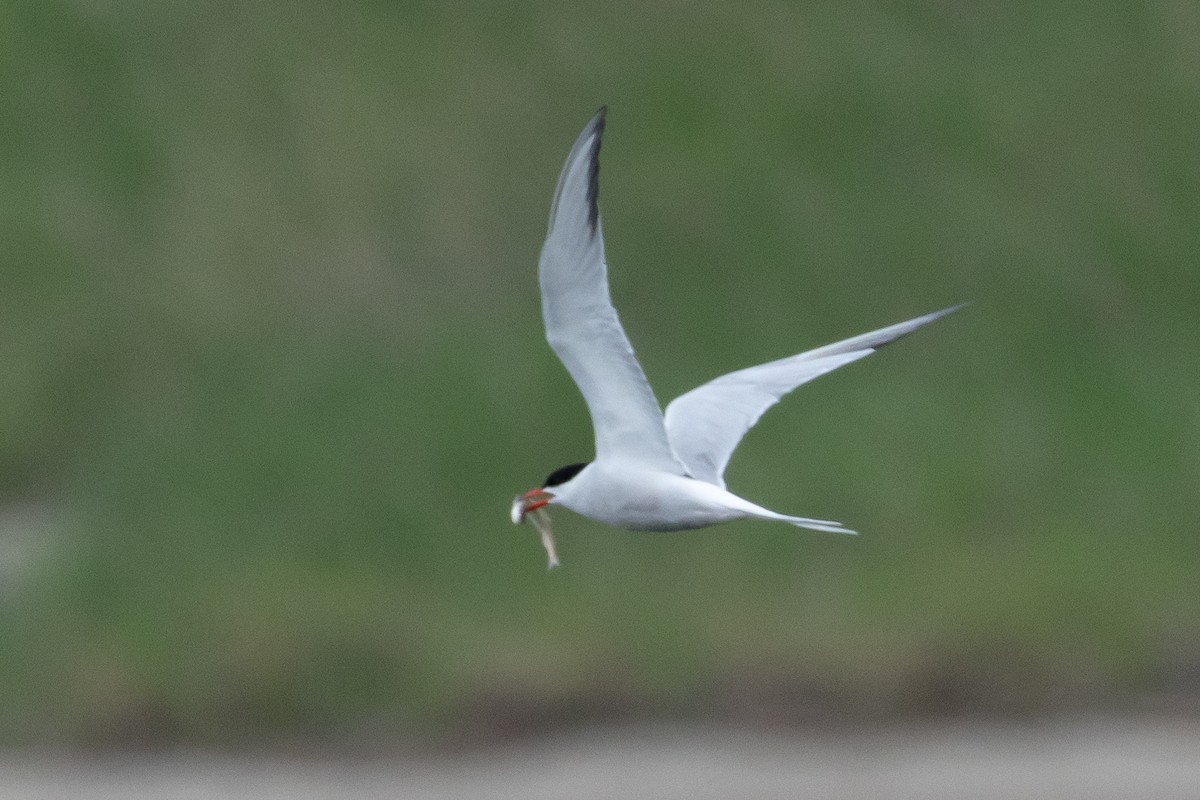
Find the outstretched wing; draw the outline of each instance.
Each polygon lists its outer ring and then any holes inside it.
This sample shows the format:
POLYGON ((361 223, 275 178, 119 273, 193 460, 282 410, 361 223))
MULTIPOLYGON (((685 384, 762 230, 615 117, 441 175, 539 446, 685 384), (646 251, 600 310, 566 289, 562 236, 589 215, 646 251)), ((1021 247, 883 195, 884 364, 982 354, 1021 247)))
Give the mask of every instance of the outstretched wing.
POLYGON ((666 409, 665 422, 668 438, 675 454, 683 463, 691 476, 724 488, 723 474, 730 457, 745 434, 771 406, 797 387, 835 369, 869 355, 879 348, 961 308, 956 306, 790 357, 724 375, 676 398, 666 409))
POLYGON ((583 394, 591 415, 595 433, 597 458, 633 460, 675 474, 684 473, 668 442, 662 412, 611 303, 597 200, 599 157, 606 108, 601 108, 577 139, 561 172, 551 210, 548 233, 538 264, 546 338, 583 394))

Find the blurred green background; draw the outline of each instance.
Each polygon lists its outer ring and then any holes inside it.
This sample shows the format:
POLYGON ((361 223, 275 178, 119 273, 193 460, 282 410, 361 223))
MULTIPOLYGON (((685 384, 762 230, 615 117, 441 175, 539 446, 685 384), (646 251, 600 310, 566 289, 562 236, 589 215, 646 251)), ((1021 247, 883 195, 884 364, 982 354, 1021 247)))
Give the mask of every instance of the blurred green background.
POLYGON ((0 12, 0 742, 15 744, 398 744, 491 739, 582 722, 662 719, 796 725, 948 715, 1176 711, 1200 706, 1200 368, 1200 147, 1200 11, 1193 2, 963 5, 936 3, 564 4, 15 2, 0 12), (791 396, 750 433, 730 466, 730 488, 779 511, 841 520, 864 534, 855 540, 748 522, 687 534, 631 534, 556 512, 562 569, 549 575, 534 531, 509 524, 508 501, 559 465, 591 458, 591 428, 581 398, 542 338, 535 268, 555 179, 574 137, 601 103, 611 106, 600 190, 615 303, 662 401, 718 375, 967 300, 968 310, 791 396))

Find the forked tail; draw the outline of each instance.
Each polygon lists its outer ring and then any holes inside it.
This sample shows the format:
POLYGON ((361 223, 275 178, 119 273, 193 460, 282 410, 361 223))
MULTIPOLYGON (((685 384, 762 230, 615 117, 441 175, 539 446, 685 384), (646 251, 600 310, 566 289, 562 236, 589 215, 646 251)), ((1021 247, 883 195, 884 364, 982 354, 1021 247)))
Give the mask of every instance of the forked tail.
POLYGON ((777 519, 791 524, 795 526, 812 530, 826 532, 850 535, 857 535, 856 531, 847 528, 838 522, 782 515, 778 515, 777 519))

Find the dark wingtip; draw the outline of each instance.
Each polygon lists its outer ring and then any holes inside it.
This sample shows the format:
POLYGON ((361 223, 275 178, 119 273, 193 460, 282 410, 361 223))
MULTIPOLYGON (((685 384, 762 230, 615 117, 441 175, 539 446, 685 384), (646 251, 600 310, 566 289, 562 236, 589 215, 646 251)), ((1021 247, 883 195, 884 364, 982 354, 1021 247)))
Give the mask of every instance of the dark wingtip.
POLYGON ((592 234, 596 233, 599 219, 598 198, 599 155, 606 122, 607 105, 602 105, 595 115, 591 124, 595 139, 591 149, 588 175, 587 200, 589 211, 589 224, 592 234))
POLYGON ((927 325, 953 314, 971 304, 968 302, 962 303, 936 311, 917 319, 925 319, 922 323, 916 327, 907 331, 902 334, 873 346, 872 349, 877 352, 887 346, 904 338, 927 325))

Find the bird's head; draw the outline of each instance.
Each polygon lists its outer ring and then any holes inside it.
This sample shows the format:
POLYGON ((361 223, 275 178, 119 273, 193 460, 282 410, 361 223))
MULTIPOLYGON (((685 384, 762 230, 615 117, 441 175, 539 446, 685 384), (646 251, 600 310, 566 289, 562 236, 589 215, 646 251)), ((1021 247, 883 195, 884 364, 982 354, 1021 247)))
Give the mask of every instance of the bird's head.
POLYGON ((545 480, 541 486, 533 489, 517 497, 514 501, 512 509, 512 519, 515 524, 520 524, 528 513, 544 507, 555 501, 558 489, 578 475, 588 465, 584 463, 576 463, 554 470, 545 480))

